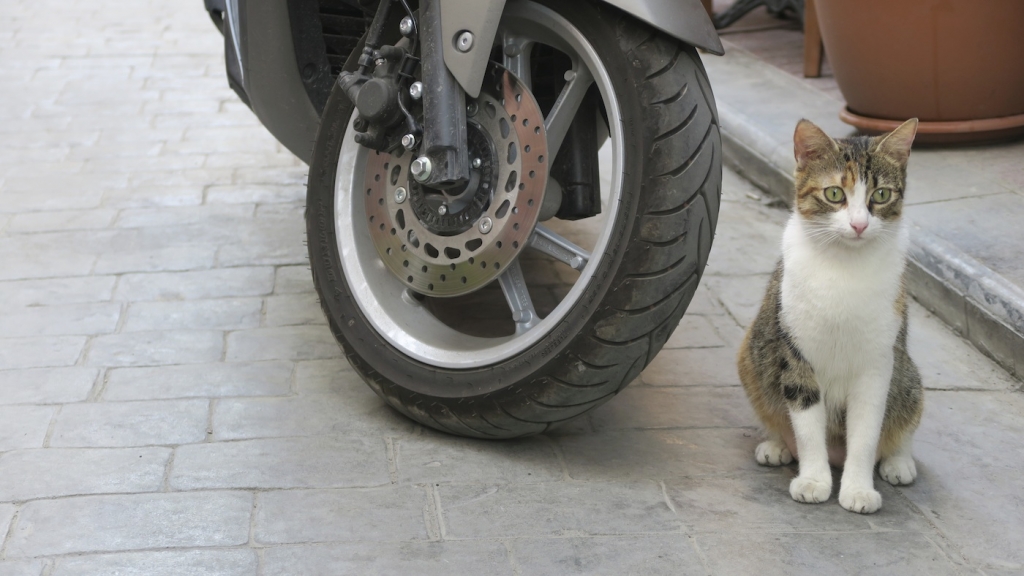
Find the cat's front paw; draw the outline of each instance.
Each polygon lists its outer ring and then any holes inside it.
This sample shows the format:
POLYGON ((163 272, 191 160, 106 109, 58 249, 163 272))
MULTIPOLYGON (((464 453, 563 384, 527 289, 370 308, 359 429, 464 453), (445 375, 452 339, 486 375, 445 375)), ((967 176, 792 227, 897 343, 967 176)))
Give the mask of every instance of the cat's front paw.
POLYGON ((893 485, 903 485, 910 484, 915 480, 917 472, 915 463, 912 457, 908 456, 895 456, 883 459, 879 465, 879 475, 886 481, 893 485))
POLYGON ((793 499, 799 502, 812 503, 819 503, 827 501, 830 496, 832 487, 831 478, 826 479, 819 479, 811 477, 798 476, 791 481, 790 488, 790 493, 793 499))
POLYGON ((864 514, 868 514, 876 512, 881 507, 882 501, 880 493, 872 488, 851 488, 847 489, 841 488, 839 495, 839 501, 842 507, 849 511, 864 514))
POLYGON ((755 451, 755 457, 757 462, 762 465, 771 466, 778 466, 788 464, 793 460, 792 454, 784 443, 776 440, 766 440, 758 445, 755 451))

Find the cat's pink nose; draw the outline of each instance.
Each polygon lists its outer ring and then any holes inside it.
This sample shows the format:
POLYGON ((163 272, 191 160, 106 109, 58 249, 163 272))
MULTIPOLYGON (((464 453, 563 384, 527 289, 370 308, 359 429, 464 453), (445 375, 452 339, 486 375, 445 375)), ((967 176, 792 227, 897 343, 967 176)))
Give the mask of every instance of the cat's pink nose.
POLYGON ((860 223, 858 222, 851 222, 850 224, 857 234, 858 237, 861 236, 864 231, 868 226, 867 222, 860 223))

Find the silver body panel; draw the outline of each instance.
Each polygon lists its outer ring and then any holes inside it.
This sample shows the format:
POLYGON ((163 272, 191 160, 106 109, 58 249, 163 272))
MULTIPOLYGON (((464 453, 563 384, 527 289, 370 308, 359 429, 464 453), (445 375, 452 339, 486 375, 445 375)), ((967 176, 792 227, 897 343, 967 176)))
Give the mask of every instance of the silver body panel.
POLYGON ((491 49, 505 4, 505 0, 440 0, 442 33, 445 41, 442 45, 445 64, 469 96, 474 98, 478 97, 491 49), (466 52, 462 52, 456 49, 454 39, 463 31, 470 31, 474 36, 473 46, 466 52))
MULTIPOLYGON (((303 161, 308 162, 319 124, 319 116, 302 82, 296 60, 286 0, 228 0, 226 15, 235 54, 241 69, 239 80, 257 117, 278 140, 303 161)), ((442 0, 442 30, 449 41, 444 44, 445 63, 464 90, 472 97, 478 95, 496 31, 507 0, 442 0), (451 40, 464 29, 474 33, 473 49, 459 53, 451 40)), ((722 44, 700 0, 595 0, 607 3, 681 41, 715 54, 723 54, 722 44)))

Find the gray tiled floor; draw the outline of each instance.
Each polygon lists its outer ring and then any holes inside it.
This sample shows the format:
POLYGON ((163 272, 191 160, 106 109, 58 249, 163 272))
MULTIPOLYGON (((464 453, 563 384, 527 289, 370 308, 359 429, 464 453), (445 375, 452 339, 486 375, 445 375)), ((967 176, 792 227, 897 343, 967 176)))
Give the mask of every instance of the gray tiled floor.
POLYGON ((661 355, 619 398, 545 436, 498 444, 457 438, 423 429, 389 410, 347 366, 321 317, 304 262, 302 207, 304 167, 272 139, 224 84, 221 40, 199 5, 141 0, 128 9, 110 0, 82 3, 6 0, 0 27, 0 574, 6 575, 551 574, 861 573, 888 570, 925 574, 1021 571, 1024 407, 1018 383, 916 306, 910 344, 932 391, 916 447, 921 477, 910 488, 881 487, 886 505, 870 518, 846 513, 833 501, 819 506, 795 504, 785 489, 795 470, 758 468, 752 456, 758 433, 733 369, 735 349, 772 268, 784 215, 750 198, 754 189, 728 172, 718 235, 705 279, 688 315, 661 355))

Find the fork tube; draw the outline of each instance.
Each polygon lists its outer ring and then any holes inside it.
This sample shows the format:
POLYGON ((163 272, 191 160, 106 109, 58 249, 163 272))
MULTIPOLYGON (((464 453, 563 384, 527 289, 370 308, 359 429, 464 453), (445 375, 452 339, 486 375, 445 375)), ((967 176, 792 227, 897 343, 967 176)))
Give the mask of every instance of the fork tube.
POLYGON ((469 175, 469 162, 467 149, 466 106, 465 92, 445 65, 442 48, 445 41, 441 27, 440 0, 422 0, 420 4, 420 26, 422 82, 424 86, 423 103, 424 117, 422 154, 430 160, 432 168, 430 176, 423 184, 437 188, 448 188, 465 184, 469 175))

